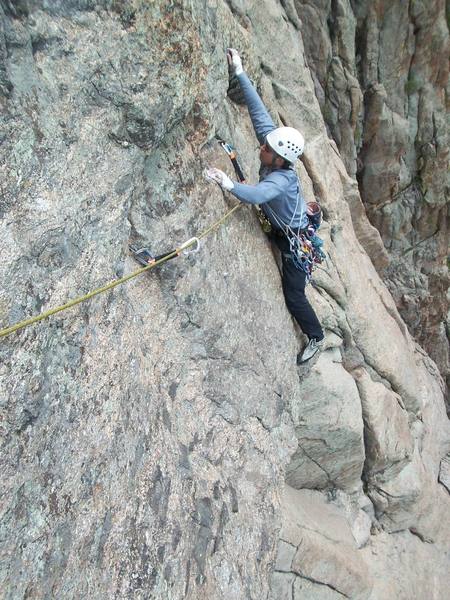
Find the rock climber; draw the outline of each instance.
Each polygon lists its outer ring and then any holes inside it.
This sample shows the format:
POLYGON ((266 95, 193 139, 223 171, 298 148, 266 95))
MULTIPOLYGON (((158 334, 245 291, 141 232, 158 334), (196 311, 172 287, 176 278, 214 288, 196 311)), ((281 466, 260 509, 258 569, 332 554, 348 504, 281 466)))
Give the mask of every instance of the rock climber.
POLYGON ((304 147, 304 139, 301 133, 292 127, 276 127, 262 101, 243 69, 241 59, 236 49, 227 49, 227 58, 231 71, 238 79, 260 147, 260 159, 259 184, 251 185, 231 180, 224 172, 216 168, 207 169, 205 175, 208 180, 218 183, 222 189, 229 191, 242 202, 259 205, 271 225, 270 238, 280 250, 282 258, 282 287, 287 307, 309 340, 303 351, 297 357, 297 364, 305 363, 318 353, 323 346, 324 334, 317 316, 305 295, 305 288, 307 281, 307 274, 296 266, 292 258, 289 235, 296 235, 308 226, 306 207, 300 182, 294 168, 295 161, 302 155, 304 147))

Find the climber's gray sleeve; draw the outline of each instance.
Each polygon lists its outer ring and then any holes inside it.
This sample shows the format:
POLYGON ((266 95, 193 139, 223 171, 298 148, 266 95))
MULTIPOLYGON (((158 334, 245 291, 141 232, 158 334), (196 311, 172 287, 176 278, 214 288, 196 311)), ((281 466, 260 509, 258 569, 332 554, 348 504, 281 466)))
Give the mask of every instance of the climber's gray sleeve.
POLYGON ((273 200, 283 194, 286 194, 287 182, 286 178, 281 176, 274 172, 259 183, 255 185, 243 184, 235 182, 231 193, 243 202, 251 204, 262 204, 273 200))
POLYGON ((250 81, 245 71, 237 76, 243 93, 257 138, 260 144, 263 144, 267 135, 276 128, 274 123, 256 90, 250 81))

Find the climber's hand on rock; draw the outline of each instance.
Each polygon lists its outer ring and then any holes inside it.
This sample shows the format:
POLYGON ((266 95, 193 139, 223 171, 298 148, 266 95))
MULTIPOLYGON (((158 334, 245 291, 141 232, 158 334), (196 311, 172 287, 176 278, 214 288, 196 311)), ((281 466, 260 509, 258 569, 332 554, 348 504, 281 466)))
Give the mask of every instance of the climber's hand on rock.
POLYGON ((204 176, 207 181, 215 182, 222 188, 228 191, 233 189, 234 185, 233 181, 222 171, 216 168, 209 168, 204 170, 204 176))
POLYGON ((231 69, 234 74, 237 75, 241 74, 243 71, 242 62, 238 52, 235 49, 229 48, 227 50, 227 59, 231 69))

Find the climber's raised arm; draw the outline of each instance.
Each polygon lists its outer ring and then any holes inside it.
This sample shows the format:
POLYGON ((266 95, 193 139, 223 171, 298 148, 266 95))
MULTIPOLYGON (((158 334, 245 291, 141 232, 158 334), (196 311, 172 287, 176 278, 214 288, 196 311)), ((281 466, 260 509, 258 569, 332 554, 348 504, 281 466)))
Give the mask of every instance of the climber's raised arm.
POLYGON ((227 50, 227 60, 232 70, 237 77, 246 102, 251 120, 259 143, 263 144, 268 134, 276 128, 272 119, 256 90, 250 81, 247 75, 243 70, 241 58, 236 50, 231 48, 227 50))

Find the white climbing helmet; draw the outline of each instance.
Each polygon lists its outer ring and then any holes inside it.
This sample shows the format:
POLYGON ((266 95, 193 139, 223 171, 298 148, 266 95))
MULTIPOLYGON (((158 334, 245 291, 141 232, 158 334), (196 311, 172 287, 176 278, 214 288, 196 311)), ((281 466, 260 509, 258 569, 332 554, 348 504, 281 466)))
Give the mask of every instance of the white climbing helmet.
POLYGON ((280 127, 275 129, 267 135, 266 141, 271 148, 273 150, 284 159, 292 163, 303 153, 305 143, 302 134, 294 128, 290 127, 280 127))

